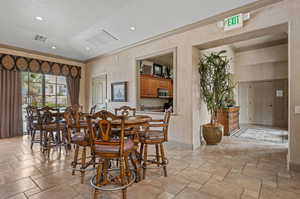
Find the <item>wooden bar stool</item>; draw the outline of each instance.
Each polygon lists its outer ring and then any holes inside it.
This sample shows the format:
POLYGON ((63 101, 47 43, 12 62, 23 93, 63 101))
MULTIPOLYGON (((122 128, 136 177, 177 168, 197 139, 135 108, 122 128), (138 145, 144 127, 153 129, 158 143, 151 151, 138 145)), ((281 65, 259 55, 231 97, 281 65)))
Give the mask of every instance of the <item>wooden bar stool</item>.
POLYGON ((95 190, 94 194, 94 198, 96 198, 99 190, 104 191, 111 191, 122 190, 122 198, 126 199, 127 195, 127 187, 133 183, 135 179, 135 173, 130 170, 129 165, 128 159, 130 154, 135 152, 134 146, 134 142, 128 138, 126 140, 124 135, 125 129, 125 124, 123 116, 117 116, 109 112, 103 110, 90 116, 88 116, 89 132, 91 132, 91 136, 93 141, 93 151, 98 162, 97 172, 95 176, 91 179, 91 184, 95 190), (121 120, 119 135, 117 136, 112 132, 112 128, 111 120, 121 120), (113 167, 113 160, 120 162, 113 167))
POLYGON ((57 120, 58 116, 60 115, 58 109, 56 109, 49 107, 44 107, 40 109, 38 109, 38 123, 40 130, 42 138, 42 149, 43 153, 47 153, 49 159, 51 148, 55 147, 59 147, 59 149, 61 149, 62 143, 65 142, 66 137, 65 134, 66 128, 65 124, 57 120))
POLYGON ((143 131, 140 132, 140 143, 141 141, 140 153, 142 156, 143 178, 144 180, 146 177, 146 173, 147 167, 151 164, 155 164, 159 167, 160 166, 162 166, 164 171, 164 176, 167 177, 167 167, 168 161, 165 155, 163 144, 163 143, 168 141, 168 129, 171 113, 170 111, 166 111, 163 120, 152 120, 143 131), (148 152, 148 145, 154 145, 155 147, 156 153, 155 155, 149 155, 148 152), (149 160, 148 157, 152 157, 154 156, 156 158, 153 160, 149 160), (156 129, 159 128, 158 130, 156 129))
POLYGON ((42 134, 41 132, 42 128, 41 124, 38 123, 38 118, 37 107, 36 107, 29 105, 26 108, 26 115, 27 127, 27 131, 31 136, 31 150, 33 147, 34 143, 40 143, 40 147, 42 144, 42 134), (39 133, 39 137, 37 138, 36 136, 37 132, 39 133))
POLYGON ((136 109, 128 106, 123 106, 119 108, 116 108, 115 111, 115 115, 128 116, 135 116, 136 114, 136 109))
POLYGON ((85 172, 91 169, 87 168, 91 165, 94 165, 94 158, 92 154, 90 155, 92 156, 87 157, 87 148, 91 146, 91 140, 90 135, 88 132, 88 126, 87 121, 84 116, 83 113, 79 112, 79 109, 73 108, 74 109, 70 109, 69 108, 67 112, 65 112, 64 117, 66 121, 67 128, 68 144, 70 150, 72 144, 76 145, 75 146, 75 150, 73 162, 71 163, 72 167, 72 175, 75 175, 75 171, 80 171, 81 175, 81 183, 83 184, 84 182, 85 172), (80 159, 78 158, 80 149, 81 151, 82 149, 82 155, 80 159), (77 168, 78 165, 80 165, 80 168, 77 168), (87 163, 87 159, 91 159, 88 161, 87 163))

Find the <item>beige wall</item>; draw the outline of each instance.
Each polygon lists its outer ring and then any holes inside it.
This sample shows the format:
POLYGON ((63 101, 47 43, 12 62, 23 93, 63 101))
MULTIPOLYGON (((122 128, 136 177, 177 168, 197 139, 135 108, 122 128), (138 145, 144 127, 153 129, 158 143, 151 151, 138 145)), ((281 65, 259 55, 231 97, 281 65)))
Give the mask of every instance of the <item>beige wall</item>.
MULTIPOLYGON (((236 35, 240 35, 244 33, 252 33, 248 36, 254 37, 257 30, 264 29, 276 25, 287 23, 287 12, 283 9, 285 4, 281 2, 252 12, 252 19, 248 21, 243 29, 227 32, 225 33, 214 23, 203 26, 147 43, 128 49, 118 53, 87 62, 87 82, 86 86, 87 94, 87 100, 91 106, 91 77, 101 73, 108 73, 108 78, 109 92, 108 96, 110 96, 110 83, 118 81, 129 81, 129 100, 128 104, 132 106, 136 106, 136 79, 135 58, 152 54, 164 50, 177 47, 177 114, 172 117, 170 132, 170 139, 191 145, 196 148, 200 145, 199 140, 200 126, 207 121, 208 115, 204 105, 199 111, 199 106, 203 105, 199 96, 197 84, 198 80, 197 73, 197 68, 195 67, 198 63, 197 55, 193 55, 195 50, 192 46, 200 46, 209 42, 214 42, 218 40, 223 40, 227 38, 236 38, 236 35)), ((125 103, 108 103, 111 110, 124 104, 125 103)), ((249 10, 242 10, 245 12, 249 10)))
POLYGON ((86 68, 84 63, 66 59, 53 57, 39 54, 32 52, 13 49, 12 48, 2 47, 0 45, 0 53, 4 53, 19 56, 23 56, 25 57, 38 59, 47 61, 60 63, 65 64, 80 66, 81 68, 81 73, 80 90, 80 96, 79 103, 85 106, 86 106, 85 97, 85 85, 86 81, 85 76, 86 78, 85 70, 86 68))
POLYGON ((258 81, 280 79, 288 79, 288 44, 283 44, 285 45, 281 45, 265 48, 259 49, 242 52, 235 53, 235 62, 236 68, 235 77, 236 81, 241 82, 258 81))
POLYGON ((300 36, 299 38, 300 32, 300 0, 287 0, 289 3, 288 9, 289 17, 289 90, 290 92, 289 99, 289 149, 288 162, 291 169, 300 171, 300 114, 295 114, 295 106, 300 106, 300 69, 299 65, 300 61, 300 36))

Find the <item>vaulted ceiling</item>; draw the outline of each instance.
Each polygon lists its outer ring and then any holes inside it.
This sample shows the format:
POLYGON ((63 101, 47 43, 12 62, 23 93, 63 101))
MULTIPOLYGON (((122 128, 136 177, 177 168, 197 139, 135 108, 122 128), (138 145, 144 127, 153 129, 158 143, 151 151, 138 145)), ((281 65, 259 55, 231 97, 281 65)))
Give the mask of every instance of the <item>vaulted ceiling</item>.
POLYGON ((257 0, 228 0, 224 1, 216 0, 137 0, 7 0, 1 1, 0 12, 0 44, 8 45, 52 54, 80 60, 84 60, 116 50, 146 39, 224 12, 256 1, 257 0), (39 38, 35 40, 37 34, 39 38))

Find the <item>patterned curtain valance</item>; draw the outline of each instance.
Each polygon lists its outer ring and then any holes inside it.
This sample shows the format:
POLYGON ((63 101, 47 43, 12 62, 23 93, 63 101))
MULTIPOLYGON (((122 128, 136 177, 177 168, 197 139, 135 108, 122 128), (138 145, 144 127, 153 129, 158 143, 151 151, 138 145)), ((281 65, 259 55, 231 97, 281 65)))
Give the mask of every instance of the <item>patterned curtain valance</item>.
POLYGON ((81 67, 62 64, 46 61, 35 59, 20 56, 16 56, 7 54, 1 54, 0 52, 0 70, 2 70, 27 71, 37 73, 50 74, 54 75, 69 76, 73 78, 79 77, 80 79, 81 75, 81 67))

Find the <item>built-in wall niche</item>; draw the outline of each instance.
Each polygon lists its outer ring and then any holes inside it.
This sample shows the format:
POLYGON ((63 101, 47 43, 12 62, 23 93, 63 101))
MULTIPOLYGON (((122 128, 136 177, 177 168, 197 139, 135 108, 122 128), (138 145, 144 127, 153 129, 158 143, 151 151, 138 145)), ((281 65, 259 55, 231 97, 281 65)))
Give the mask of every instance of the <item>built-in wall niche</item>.
POLYGON ((148 112, 163 112, 167 109, 174 111, 176 108, 176 94, 175 90, 176 76, 176 49, 172 49, 161 53, 156 53, 152 55, 142 57, 137 59, 137 106, 138 110, 148 112))

